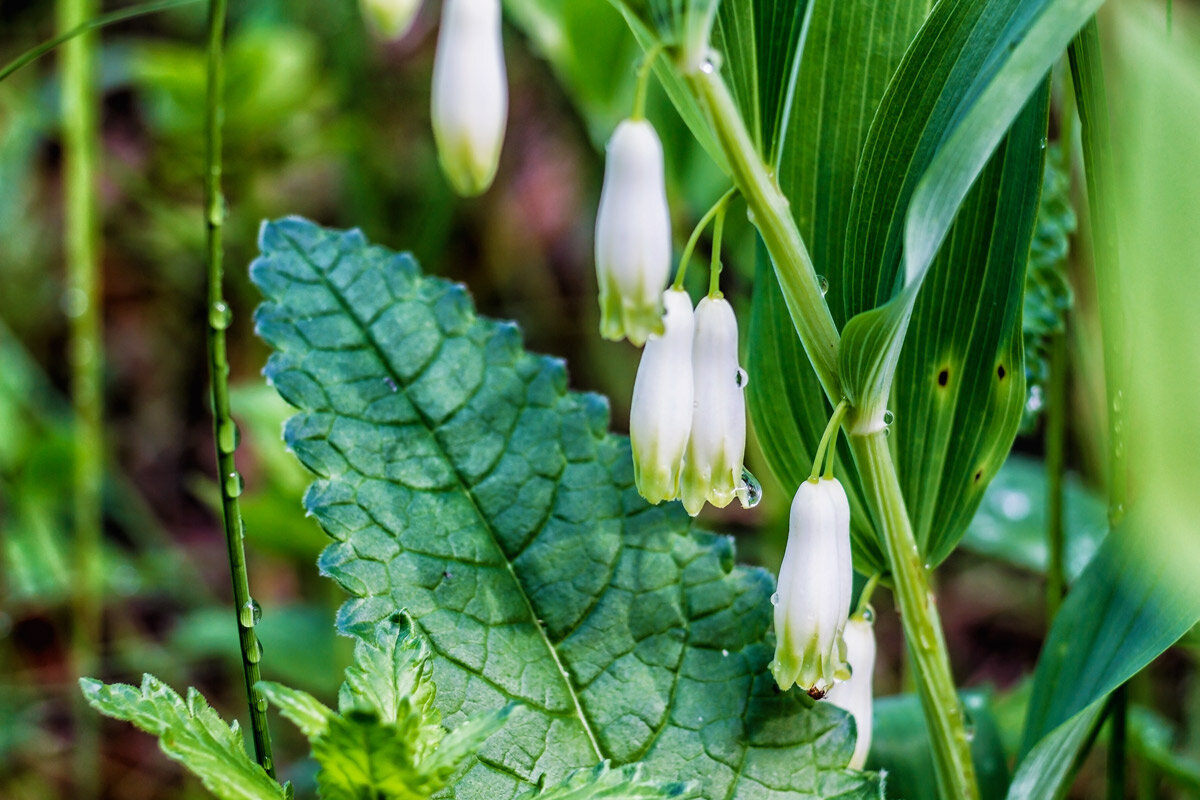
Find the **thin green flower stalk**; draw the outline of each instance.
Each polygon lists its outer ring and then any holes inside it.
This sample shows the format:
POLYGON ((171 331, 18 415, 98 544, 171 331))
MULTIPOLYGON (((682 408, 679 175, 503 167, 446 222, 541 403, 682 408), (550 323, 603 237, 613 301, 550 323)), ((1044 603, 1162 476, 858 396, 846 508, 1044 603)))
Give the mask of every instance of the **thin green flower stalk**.
MULTIPOLYGON (((953 681, 945 640, 931 587, 929 573, 920 556, 884 431, 848 437, 874 514, 880 526, 908 648, 916 668, 915 677, 929 729, 941 795, 952 800, 977 800, 979 795, 962 706, 953 681)), ((843 398, 837 368, 839 334, 823 297, 813 263, 794 220, 786 198, 755 147, 730 92, 717 70, 708 64, 685 75, 691 90, 711 119, 715 136, 729 163, 734 183, 746 202, 773 263, 788 310, 806 352, 830 401, 837 405, 843 398)))
POLYGON ((221 167, 223 103, 223 42, 228 0, 211 0, 209 8, 206 119, 205 215, 207 232, 208 322, 208 343, 215 440, 224 529, 227 542, 245 684, 248 698, 252 733, 257 761, 273 779, 275 772, 266 715, 267 701, 258 688, 262 650, 254 631, 262 611, 250 595, 244 548, 244 528, 239 501, 244 483, 234 461, 239 438, 230 410, 226 332, 231 321, 231 311, 223 296, 223 265, 222 228, 225 212, 221 186, 221 167))
MULTIPOLYGON (((103 590, 101 558, 102 539, 103 421, 103 345, 101 288, 99 276, 96 171, 98 142, 97 37, 94 33, 74 37, 63 47, 61 64, 65 210, 64 241, 68 281, 63 303, 69 322, 69 358, 74 419, 73 456, 73 481, 74 575, 72 646, 76 672, 81 677, 96 673, 101 645, 103 590)), ((80 797, 94 796, 91 778, 99 769, 99 730, 96 718, 83 702, 76 717, 75 774, 81 778, 75 790, 80 797)), ((96 13, 96 0, 58 0, 56 11, 59 31, 72 31, 96 13)))

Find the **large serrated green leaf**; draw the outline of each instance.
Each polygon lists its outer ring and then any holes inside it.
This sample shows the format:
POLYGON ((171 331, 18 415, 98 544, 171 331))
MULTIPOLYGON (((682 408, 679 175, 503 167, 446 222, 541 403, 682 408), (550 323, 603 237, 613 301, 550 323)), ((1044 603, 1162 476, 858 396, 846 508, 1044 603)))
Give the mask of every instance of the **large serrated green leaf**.
POLYGON ((107 685, 91 679, 81 679, 80 684, 85 700, 101 714, 130 722, 140 729, 159 738, 161 749, 171 758, 180 762, 199 777, 206 788, 222 800, 286 800, 289 794, 246 754, 242 735, 236 722, 228 726, 195 689, 189 689, 186 700, 153 676, 145 675, 140 688, 122 684, 107 685))
MULTIPOLYGON (((778 175, 817 268, 829 277, 831 309, 839 325, 843 322, 836 299, 844 292, 841 265, 855 172, 872 118, 893 72, 928 8, 925 0, 881 4, 868 0, 814 0, 810 24, 798 74, 793 111, 783 141, 778 175)), ((761 251, 750 322, 748 370, 752 378, 747 388, 749 409, 768 464, 789 493, 810 475, 813 456, 832 410, 800 343, 769 260, 761 251)), ((847 445, 840 443, 839 473, 851 503, 856 555, 861 570, 872 571, 885 561, 875 538, 859 480, 847 445)))
POLYGON ((880 796, 879 777, 845 769, 852 749, 849 721, 842 711, 776 692, 766 667, 774 648, 768 636, 773 580, 763 571, 734 566, 732 540, 696 530, 677 503, 648 508, 634 487, 628 440, 607 433, 608 405, 598 396, 567 393, 563 363, 523 352, 517 327, 476 317, 464 288, 422 276, 411 258, 369 245, 358 232, 326 231, 301 219, 266 224, 251 275, 268 299, 256 316, 259 332, 275 349, 265 373, 287 400, 302 410, 286 425, 285 437, 303 463, 319 475, 305 503, 334 541, 321 557, 320 566, 353 595, 338 617, 343 632, 364 632, 379 620, 406 608, 425 631, 432 647, 439 706, 450 722, 516 700, 526 709, 487 745, 456 790, 459 796, 511 797, 543 776, 552 782, 605 758, 619 764, 642 759, 653 781, 698 780, 706 797, 868 798, 880 796))

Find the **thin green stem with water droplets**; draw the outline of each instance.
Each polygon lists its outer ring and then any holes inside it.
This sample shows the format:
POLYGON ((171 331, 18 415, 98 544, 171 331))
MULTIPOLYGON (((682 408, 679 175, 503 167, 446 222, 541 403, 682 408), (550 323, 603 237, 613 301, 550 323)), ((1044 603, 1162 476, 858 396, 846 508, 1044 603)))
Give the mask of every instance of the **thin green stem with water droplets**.
POLYGON ((261 611, 251 596, 245 559, 244 528, 239 499, 244 482, 236 467, 235 454, 239 437, 230 409, 226 336, 232 315, 223 295, 223 260, 222 227, 225 214, 221 185, 223 66, 223 43, 228 0, 211 0, 209 7, 206 118, 205 220, 207 235, 207 267, 208 289, 207 324, 211 388, 219 487, 221 492, 223 525, 227 543, 244 677, 248 699, 252 734, 258 762, 273 779, 275 774, 266 713, 267 701, 258 689, 262 651, 255 630, 261 611))

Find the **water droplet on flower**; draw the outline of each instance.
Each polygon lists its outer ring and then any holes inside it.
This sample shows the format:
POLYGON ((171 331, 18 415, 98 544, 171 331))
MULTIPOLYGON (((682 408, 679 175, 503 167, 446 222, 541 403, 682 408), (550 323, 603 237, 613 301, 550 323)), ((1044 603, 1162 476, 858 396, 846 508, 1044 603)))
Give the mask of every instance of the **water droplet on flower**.
POLYGON ((771 596, 770 600, 772 605, 775 606, 779 605, 780 600, 780 596, 778 592, 774 592, 771 596))
POLYGON ((818 275, 817 278, 819 288, 822 296, 826 295, 829 289, 829 283, 826 277, 822 275, 818 275))
POLYGON ((749 380, 748 373, 743 369, 739 367, 736 373, 735 380, 736 385, 741 388, 745 388, 748 384, 749 380))
POLYGON ((212 304, 210 308, 209 321, 212 328, 216 330, 224 330, 228 328, 232 320, 232 312, 228 304, 223 301, 217 301, 212 304))
POLYGON ((743 468, 740 484, 735 491, 737 497, 743 508, 753 508, 761 502, 762 496, 762 488, 760 483, 750 471, 743 468))
POLYGON ((241 475, 236 470, 228 474, 224 481, 224 486, 225 494, 229 497, 239 497, 242 493, 244 489, 244 481, 241 475))

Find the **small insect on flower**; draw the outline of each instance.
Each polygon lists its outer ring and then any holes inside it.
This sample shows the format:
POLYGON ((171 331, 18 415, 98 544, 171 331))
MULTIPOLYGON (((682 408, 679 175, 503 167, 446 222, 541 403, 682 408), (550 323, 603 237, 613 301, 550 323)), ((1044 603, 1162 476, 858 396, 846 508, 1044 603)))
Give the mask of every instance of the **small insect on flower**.
POLYGON ((501 0, 445 0, 433 72, 432 105, 433 129, 441 167, 455 190, 462 196, 478 196, 490 186, 496 173, 507 121, 508 97, 501 31, 501 0))
POLYGON ((422 0, 360 0, 361 13, 373 31, 384 39, 399 39, 408 33, 416 19, 422 0))
POLYGON ((605 171, 595 231, 595 253, 601 315, 601 336, 614 341, 626 338, 640 347, 651 334, 661 334, 663 330, 661 298, 671 268, 671 224, 666 196, 662 145, 653 126, 644 119, 627 119, 618 125, 608 144, 605 171))
POLYGON ((848 621, 844 634, 845 642, 851 674, 848 680, 836 683, 827 693, 825 700, 851 713, 856 723, 857 741, 849 766, 854 769, 862 769, 866 762, 870 747, 872 734, 873 678, 876 650, 876 642, 873 627, 873 615, 869 607, 848 621))
POLYGON ((694 398, 690 437, 685 457, 680 492, 686 511, 694 516, 700 512, 706 500, 719 508, 726 506, 743 488, 743 466, 746 436, 744 373, 738 364, 738 329, 732 306, 722 297, 705 297, 696 307, 692 358, 694 398))
POLYGON ((636 485, 644 498, 653 504, 678 498, 680 470, 691 427, 693 404, 692 354, 694 327, 694 314, 690 298, 685 291, 670 289, 663 293, 664 330, 661 335, 651 335, 646 343, 633 388, 630 423, 636 485))
POLYGON ((802 481, 791 506, 788 541, 779 575, 774 617, 777 645, 772 671, 779 686, 784 691, 795 684, 818 698, 832 687, 836 679, 845 678, 842 636, 849 615, 850 591, 853 576, 849 540, 849 505, 844 489, 835 478, 802 481))

